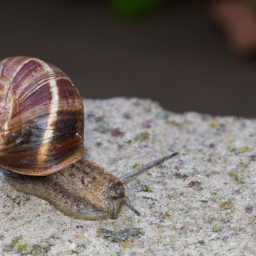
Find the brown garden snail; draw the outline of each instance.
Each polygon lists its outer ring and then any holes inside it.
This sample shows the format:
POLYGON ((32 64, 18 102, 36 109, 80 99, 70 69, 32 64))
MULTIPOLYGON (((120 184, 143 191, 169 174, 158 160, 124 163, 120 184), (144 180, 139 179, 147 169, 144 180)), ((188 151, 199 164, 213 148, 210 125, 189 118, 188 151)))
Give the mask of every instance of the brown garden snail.
POLYGON ((81 97, 69 78, 58 68, 44 61, 34 58, 20 56, 7 58, 0 62, 0 167, 5 169, 4 173, 8 183, 20 191, 35 195, 49 202, 66 215, 89 220, 116 219, 124 204, 136 213, 140 214, 129 203, 123 184, 132 177, 172 157, 178 153, 167 156, 135 170, 119 179, 94 163, 83 158, 84 152, 83 140, 84 136, 84 122, 83 103, 81 97))

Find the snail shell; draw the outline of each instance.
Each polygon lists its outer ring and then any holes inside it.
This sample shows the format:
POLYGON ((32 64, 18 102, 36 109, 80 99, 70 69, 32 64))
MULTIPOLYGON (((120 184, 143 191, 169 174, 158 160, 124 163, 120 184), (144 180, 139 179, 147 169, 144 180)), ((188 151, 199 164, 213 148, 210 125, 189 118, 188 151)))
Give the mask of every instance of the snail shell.
POLYGON ((68 77, 58 68, 48 63, 35 58, 25 57, 10 57, 0 62, 0 167, 22 174, 33 175, 47 175, 57 171, 83 157, 84 152, 83 141, 84 125, 83 104, 80 95, 68 77))

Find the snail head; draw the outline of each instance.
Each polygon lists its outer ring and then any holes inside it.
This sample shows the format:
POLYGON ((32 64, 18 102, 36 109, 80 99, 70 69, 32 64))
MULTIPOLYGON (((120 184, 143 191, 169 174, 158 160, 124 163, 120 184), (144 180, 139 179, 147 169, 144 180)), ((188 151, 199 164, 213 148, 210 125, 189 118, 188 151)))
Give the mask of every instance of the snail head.
POLYGON ((128 197, 126 196, 125 189, 121 181, 117 181, 116 183, 109 185, 105 191, 104 196, 105 201, 108 208, 111 212, 112 213, 111 216, 112 219, 117 219, 123 205, 125 205, 137 214, 140 215, 138 211, 132 206, 130 205, 128 197))
POLYGON ((176 152, 156 160, 150 163, 133 170, 125 175, 121 177, 115 182, 107 187, 104 194, 105 200, 105 204, 110 212, 111 212, 111 217, 112 219, 116 219, 121 210, 122 206, 125 205, 131 210, 138 215, 140 215, 140 214, 130 203, 128 197, 127 197, 125 192, 124 185, 122 184, 128 183, 131 179, 145 171, 161 163, 162 163, 178 154, 177 152, 176 152))

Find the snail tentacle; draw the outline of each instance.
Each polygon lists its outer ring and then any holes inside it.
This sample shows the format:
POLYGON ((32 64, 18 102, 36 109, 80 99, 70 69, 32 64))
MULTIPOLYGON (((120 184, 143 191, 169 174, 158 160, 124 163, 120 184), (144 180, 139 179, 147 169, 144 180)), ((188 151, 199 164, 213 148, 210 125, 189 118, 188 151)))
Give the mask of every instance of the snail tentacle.
POLYGON ((119 178, 120 181, 125 184, 125 183, 129 182, 130 179, 140 174, 145 171, 150 169, 156 166, 157 165, 162 163, 177 155, 179 153, 177 152, 174 153, 170 155, 165 156, 150 163, 142 166, 130 172, 119 178))

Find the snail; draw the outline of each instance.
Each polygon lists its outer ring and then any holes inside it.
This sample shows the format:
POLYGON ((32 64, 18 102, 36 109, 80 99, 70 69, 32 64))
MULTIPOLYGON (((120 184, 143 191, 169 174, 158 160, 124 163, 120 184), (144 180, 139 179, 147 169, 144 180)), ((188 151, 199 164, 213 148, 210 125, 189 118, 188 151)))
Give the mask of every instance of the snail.
POLYGON ((21 56, 6 58, 0 62, 0 168, 2 168, 7 182, 19 191, 37 196, 52 204, 60 211, 67 215, 82 219, 91 220, 116 219, 124 204, 139 216, 139 212, 129 203, 124 186, 131 178, 152 167, 169 159, 178 153, 174 153, 132 171, 119 179, 96 164, 84 158, 84 114, 83 103, 78 91, 67 75, 54 65, 35 58, 21 56))

